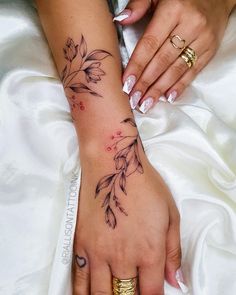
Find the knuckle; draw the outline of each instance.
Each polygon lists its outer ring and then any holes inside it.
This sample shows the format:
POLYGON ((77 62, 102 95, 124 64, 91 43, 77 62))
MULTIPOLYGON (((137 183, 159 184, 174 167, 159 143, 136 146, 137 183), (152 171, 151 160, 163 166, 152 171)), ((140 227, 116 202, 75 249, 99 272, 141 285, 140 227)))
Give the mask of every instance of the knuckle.
POLYGON ((144 35, 143 38, 143 42, 145 49, 149 51, 152 50, 150 51, 155 51, 159 48, 159 44, 160 44, 157 38, 153 35, 144 35))
POLYGON ((142 89, 147 89, 150 85, 151 84, 150 81, 145 80, 147 79, 141 79, 139 82, 141 86, 142 89))
POLYGON ((180 64, 173 65, 173 70, 175 74, 175 75, 179 77, 179 76, 183 76, 182 75, 185 71, 186 70, 185 65, 184 67, 182 63, 180 64))
POLYGON ((179 0, 175 0, 171 2, 173 9, 173 11, 179 15, 182 13, 183 13, 183 9, 185 9, 185 7, 183 1, 179 0))
POLYGON ((208 23, 207 17, 203 14, 200 12, 195 12, 194 18, 193 19, 195 27, 198 30, 202 30, 206 28, 208 23))
POLYGON ((149 251, 149 255, 148 253, 145 257, 143 257, 141 261, 142 265, 145 265, 146 267, 150 267, 155 264, 155 265, 158 264, 158 265, 162 263, 163 257, 160 255, 158 255, 156 249, 155 251, 153 250, 147 250, 149 251))
POLYGON ((87 281, 89 278, 89 273, 85 271, 78 269, 77 269, 75 273, 75 279, 81 281, 81 280, 83 281, 87 281))
POLYGON ((168 250, 167 256, 168 260, 175 264, 179 264, 181 260, 182 256, 182 252, 180 247, 178 245, 178 247, 168 250))
POLYGON ((142 72, 144 67, 140 62, 138 59, 134 58, 133 58, 132 62, 132 66, 134 67, 136 72, 141 73, 142 72))
POLYGON ((162 52, 159 54, 158 61, 159 59, 159 63, 161 67, 165 67, 170 64, 171 60, 171 58, 169 54, 170 53, 162 52))

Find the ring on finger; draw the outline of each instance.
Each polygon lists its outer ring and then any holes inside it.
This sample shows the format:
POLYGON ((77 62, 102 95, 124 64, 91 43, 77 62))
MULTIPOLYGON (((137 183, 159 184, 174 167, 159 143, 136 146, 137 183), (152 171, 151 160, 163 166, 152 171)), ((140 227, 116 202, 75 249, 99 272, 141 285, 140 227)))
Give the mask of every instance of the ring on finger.
POLYGON ((173 35, 169 37, 170 39, 170 41, 172 45, 175 49, 184 50, 185 48, 186 41, 183 39, 178 35, 173 35))
POLYGON ((180 55, 181 58, 185 61, 189 68, 190 68, 195 65, 195 64, 197 60, 197 56, 195 52, 192 48, 188 47, 186 47, 180 55))
POLYGON ((196 53, 192 48, 188 47, 186 47, 184 51, 190 58, 193 63, 194 66, 196 62, 197 61, 197 57, 196 53))
POLYGON ((136 291, 137 279, 137 277, 128 279, 119 279, 115 277, 113 277, 113 294, 116 295, 135 295, 136 291))

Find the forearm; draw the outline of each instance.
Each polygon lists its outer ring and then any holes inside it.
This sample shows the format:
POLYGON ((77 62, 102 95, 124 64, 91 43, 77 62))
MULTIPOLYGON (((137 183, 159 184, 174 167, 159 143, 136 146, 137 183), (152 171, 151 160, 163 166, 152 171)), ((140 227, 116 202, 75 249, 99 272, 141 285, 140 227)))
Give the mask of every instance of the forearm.
POLYGON ((121 70, 121 66, 116 33, 108 7, 105 0, 73 0, 69 1, 61 0, 37 0, 39 12, 45 32, 53 54, 58 70, 61 75, 66 95, 68 99, 80 143, 80 147, 82 151, 97 147, 106 149, 109 144, 110 136, 121 129, 129 129, 133 134, 133 127, 119 123, 127 118, 132 116, 127 97, 122 93, 121 70), (73 43, 67 39, 71 38, 78 47, 75 49, 73 43), (71 52, 66 45, 66 42, 70 42, 71 52), (82 36, 84 38, 81 45, 81 40, 82 36), (65 47, 65 54, 62 52, 65 47))

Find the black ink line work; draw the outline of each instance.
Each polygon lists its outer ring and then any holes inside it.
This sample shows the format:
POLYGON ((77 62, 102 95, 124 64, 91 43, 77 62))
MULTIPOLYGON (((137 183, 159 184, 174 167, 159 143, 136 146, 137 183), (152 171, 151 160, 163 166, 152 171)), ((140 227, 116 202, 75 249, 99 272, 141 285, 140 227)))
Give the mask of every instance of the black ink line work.
POLYGON ((77 264, 79 268, 84 268, 87 264, 86 258, 82 257, 78 256, 80 255, 75 255, 75 259, 76 263, 77 264))
POLYGON ((82 34, 79 44, 75 44, 74 40, 72 38, 68 38, 64 48, 63 47, 64 56, 67 62, 61 74, 61 79, 65 90, 68 89, 75 93, 89 93, 94 96, 100 97, 102 96, 88 86, 89 83, 95 83, 101 81, 101 77, 105 75, 105 73, 101 68, 101 61, 110 56, 112 56, 109 52, 100 49, 94 50, 88 53, 87 44, 83 35, 82 34), (77 82, 73 80, 77 77, 77 82))
MULTIPOLYGON (((105 221, 113 230, 117 225, 117 218, 115 213, 115 209, 127 216, 129 216, 125 210, 122 206, 119 198, 120 194, 127 195, 126 186, 128 177, 137 172, 138 173, 143 174, 143 167, 140 160, 138 143, 140 140, 137 132, 134 136, 122 135, 122 132, 118 132, 116 136, 112 136, 114 143, 107 149, 110 151, 114 150, 116 152, 113 159, 115 166, 115 172, 107 175, 100 179, 96 187, 95 198, 102 194, 104 200, 102 206, 105 212, 105 221)), ((127 118, 120 123, 130 124, 132 126, 136 128, 135 121, 131 118, 127 118)))

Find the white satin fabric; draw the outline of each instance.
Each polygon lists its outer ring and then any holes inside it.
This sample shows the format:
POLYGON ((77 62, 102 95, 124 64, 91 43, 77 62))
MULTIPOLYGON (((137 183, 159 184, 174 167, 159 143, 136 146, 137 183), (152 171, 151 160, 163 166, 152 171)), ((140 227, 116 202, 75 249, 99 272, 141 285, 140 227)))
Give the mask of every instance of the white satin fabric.
MULTIPOLYGON (((56 72, 48 47, 41 30, 36 10, 30 2, 19 0, 8 1, 0 0, 0 158, 0 295, 71 295, 70 276, 71 253, 77 207, 77 197, 80 181, 77 138, 71 119, 68 105, 56 72)), ((181 238, 183 254, 182 265, 190 295, 236 295, 236 147, 236 10, 232 16, 222 45, 217 55, 182 96, 181 100, 173 105, 161 102, 147 115, 135 114, 146 152, 151 162, 162 175, 171 189, 181 214, 181 238)), ((124 31, 124 38, 128 53, 132 52, 140 29, 129 28, 124 31)), ((183 294, 166 283, 165 288, 165 295, 183 294)))

